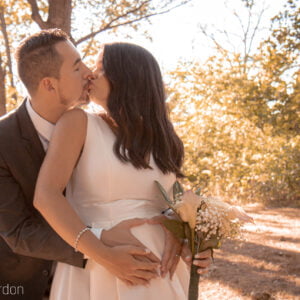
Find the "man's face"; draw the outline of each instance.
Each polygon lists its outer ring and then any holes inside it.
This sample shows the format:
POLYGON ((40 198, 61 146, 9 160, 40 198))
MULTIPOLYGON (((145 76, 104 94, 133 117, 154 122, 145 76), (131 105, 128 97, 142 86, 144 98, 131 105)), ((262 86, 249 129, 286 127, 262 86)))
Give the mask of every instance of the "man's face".
POLYGON ((87 102, 88 96, 88 84, 89 86, 88 78, 92 73, 82 61, 77 49, 73 46, 71 42, 67 41, 63 41, 58 43, 55 45, 56 49, 63 59, 60 71, 60 77, 58 81, 58 94, 60 103, 69 108, 83 102, 87 102))

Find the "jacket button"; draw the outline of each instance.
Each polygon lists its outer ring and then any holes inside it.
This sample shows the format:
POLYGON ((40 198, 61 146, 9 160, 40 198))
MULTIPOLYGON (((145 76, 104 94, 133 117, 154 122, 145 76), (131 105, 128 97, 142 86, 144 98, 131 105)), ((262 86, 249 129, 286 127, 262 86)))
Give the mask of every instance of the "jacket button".
POLYGON ((42 273, 44 276, 49 276, 49 271, 47 270, 43 270, 42 273))

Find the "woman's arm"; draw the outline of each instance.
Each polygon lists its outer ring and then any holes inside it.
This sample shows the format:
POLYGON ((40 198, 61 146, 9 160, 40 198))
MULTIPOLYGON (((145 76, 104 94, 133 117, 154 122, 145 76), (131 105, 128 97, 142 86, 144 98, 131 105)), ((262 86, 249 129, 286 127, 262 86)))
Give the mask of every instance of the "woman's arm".
MULTIPOLYGON (((64 196, 63 192, 69 180, 78 160, 85 141, 87 126, 87 116, 81 109, 75 109, 65 113, 57 123, 44 161, 39 174, 34 199, 34 205, 41 213, 58 234, 68 243, 73 247, 78 234, 87 226, 82 221, 64 196)), ((94 259, 97 263, 101 264, 118 277, 127 283, 140 284, 145 284, 149 280, 155 276, 155 270, 158 266, 158 263, 146 262, 141 262, 133 258, 135 254, 146 255, 149 253, 145 249, 129 246, 123 246, 111 248, 106 246, 93 234, 89 230, 81 236, 78 245, 78 250, 83 253, 94 259)))

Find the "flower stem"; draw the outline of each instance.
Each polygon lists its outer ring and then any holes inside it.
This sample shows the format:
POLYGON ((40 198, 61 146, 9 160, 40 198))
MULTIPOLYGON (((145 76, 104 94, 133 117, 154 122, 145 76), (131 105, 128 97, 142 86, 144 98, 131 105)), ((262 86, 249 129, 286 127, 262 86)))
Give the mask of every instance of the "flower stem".
POLYGON ((197 272, 198 267, 192 264, 190 274, 189 290, 188 295, 188 300, 198 300, 198 288, 200 275, 197 272))

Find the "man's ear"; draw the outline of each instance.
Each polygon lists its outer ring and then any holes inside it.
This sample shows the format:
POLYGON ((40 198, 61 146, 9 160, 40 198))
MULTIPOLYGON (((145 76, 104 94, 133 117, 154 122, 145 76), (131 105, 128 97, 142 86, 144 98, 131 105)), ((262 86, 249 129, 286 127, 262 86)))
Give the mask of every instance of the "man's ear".
POLYGON ((46 77, 42 79, 40 83, 41 88, 48 92, 52 92, 55 91, 57 84, 56 79, 54 78, 48 77, 46 77))

